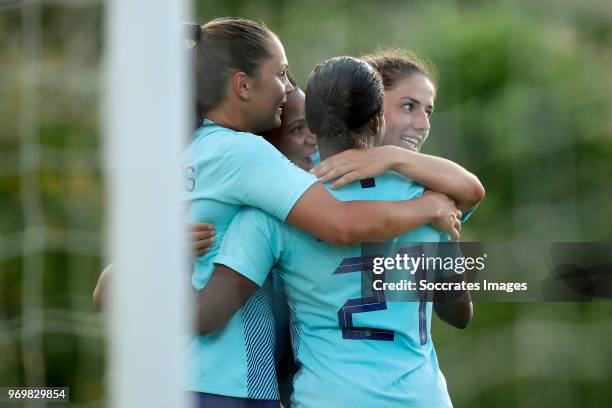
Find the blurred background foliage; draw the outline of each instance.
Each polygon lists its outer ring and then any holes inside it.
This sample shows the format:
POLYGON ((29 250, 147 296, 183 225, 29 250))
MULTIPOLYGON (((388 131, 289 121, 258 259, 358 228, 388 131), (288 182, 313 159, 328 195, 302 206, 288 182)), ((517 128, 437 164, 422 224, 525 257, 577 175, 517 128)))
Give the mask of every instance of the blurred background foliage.
MULTIPOLYGON (((464 229, 464 240, 495 241, 612 241, 612 182, 612 3, 601 0, 481 1, 471 0, 411 1, 229 0, 195 2, 194 21, 203 22, 215 17, 233 15, 262 20, 279 34, 298 80, 303 86, 312 67, 323 60, 338 55, 360 55, 385 46, 405 47, 432 61, 439 71, 438 96, 429 140, 423 151, 452 159, 478 174, 486 188, 488 197, 464 229)), ((93 1, 63 1, 45 2, 0 2, 0 289, 0 386, 45 384, 70 387, 74 406, 102 406, 105 393, 105 344, 102 318, 95 314, 89 298, 103 262, 104 192, 100 98, 105 86, 101 76, 104 47, 104 3, 93 1)), ((457 407, 597 407, 612 406, 612 348, 612 306, 608 303, 540 303, 520 304, 478 303, 472 324, 462 332, 434 320, 433 336, 452 399, 457 407)))

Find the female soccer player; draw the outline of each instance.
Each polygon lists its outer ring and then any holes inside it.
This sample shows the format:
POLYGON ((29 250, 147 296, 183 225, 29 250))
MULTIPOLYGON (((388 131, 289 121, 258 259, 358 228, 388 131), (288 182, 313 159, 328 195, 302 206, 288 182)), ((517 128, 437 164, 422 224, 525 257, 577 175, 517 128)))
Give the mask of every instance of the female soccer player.
POLYGON ((359 179, 371 177, 389 170, 395 170, 432 190, 443 192, 455 200, 460 210, 466 212, 474 208, 484 197, 484 189, 474 174, 466 172, 461 179, 451 183, 447 178, 455 178, 455 173, 449 170, 455 165, 448 160, 419 153, 428 136, 430 128, 430 117, 433 113, 436 92, 433 69, 413 54, 399 49, 388 49, 360 57, 376 69, 381 76, 385 87, 385 97, 384 114, 387 126, 381 147, 362 150, 349 150, 325 160, 313 169, 313 173, 319 177, 322 183, 338 178, 332 185, 333 189, 359 179))
MULTIPOLYGON (((444 178, 452 176, 444 169, 455 164, 444 159, 418 153, 429 135, 430 127, 430 118, 433 113, 436 94, 435 76, 433 67, 410 52, 399 49, 386 49, 361 57, 376 69, 381 76, 385 89, 384 115, 386 126, 385 134, 380 147, 364 150, 349 150, 327 159, 314 169, 313 173, 319 176, 322 183, 340 177, 332 184, 332 188, 338 188, 355 180, 372 177, 390 169, 397 171, 433 190, 443 192, 455 200, 459 209, 464 211, 461 221, 465 221, 484 197, 484 189, 479 182, 461 184, 471 176, 467 175, 449 188, 452 183, 445 182, 444 178)), ((472 306, 467 293, 454 293, 453 299, 447 299, 449 292, 436 293, 435 311, 442 320, 456 327, 465 328, 472 317, 472 306), (457 301, 454 296, 460 296, 462 301, 457 301)))
MULTIPOLYGON (((294 164, 307 171, 312 168, 311 156, 317 149, 316 137, 310 131, 306 123, 305 112, 305 97, 303 92, 297 85, 294 78, 288 73, 288 80, 295 89, 288 96, 283 108, 280 127, 261 133, 264 138, 273 145, 294 164)), ((276 325, 276 341, 275 360, 279 382, 279 390, 281 399, 288 408, 288 398, 292 393, 291 377, 293 373, 293 356, 289 342, 289 314, 287 304, 280 281, 280 277, 274 272, 272 302, 272 308, 276 325)), ((215 238, 214 225, 206 223, 198 223, 191 226, 191 231, 188 238, 194 249, 194 254, 198 256, 208 252, 215 238)), ((103 271, 98 281, 93 297, 97 310, 102 311, 108 288, 108 281, 113 272, 113 266, 109 265, 103 271)), ((237 403, 229 399, 223 399, 225 403, 237 403)))
MULTIPOLYGON (((276 265, 285 283, 291 310, 292 341, 300 368, 296 377, 293 401, 298 406, 425 406, 448 407, 450 403, 444 379, 440 372, 428 331, 431 305, 427 314, 421 312, 421 304, 409 302, 386 303, 383 292, 364 299, 361 294, 361 276, 357 273, 363 269, 360 247, 329 245, 256 209, 244 208, 227 231, 223 245, 215 261, 218 265, 214 275, 199 296, 202 321, 200 328, 204 331, 228 318, 241 304, 241 299, 232 294, 239 291, 247 296, 266 281, 270 268, 276 265)), ((307 87, 306 110, 308 123, 318 137, 320 151, 323 158, 351 148, 363 148, 371 137, 381 136, 383 87, 376 72, 364 62, 350 57, 339 57, 319 65, 312 73, 307 87)), ((341 200, 382 198, 392 200, 421 196, 424 188, 395 173, 389 172, 373 179, 352 183, 334 192, 341 200)), ((398 238, 402 242, 438 241, 440 234, 427 225, 398 238)))

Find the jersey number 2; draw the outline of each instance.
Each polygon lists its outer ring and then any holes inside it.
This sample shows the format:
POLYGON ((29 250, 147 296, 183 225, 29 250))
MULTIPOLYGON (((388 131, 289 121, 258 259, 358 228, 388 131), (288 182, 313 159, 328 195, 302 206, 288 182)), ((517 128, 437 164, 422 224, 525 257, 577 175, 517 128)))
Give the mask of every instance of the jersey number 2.
MULTIPOLYGON (((386 301, 384 291, 377 291, 372 288, 372 296, 352 299, 347 300, 343 306, 338 312, 339 325, 342 331, 343 339, 391 341, 394 340, 395 334, 393 330, 356 326, 353 325, 353 314, 370 312, 383 310, 387 309, 386 301)), ((339 274, 366 271, 370 271, 373 277, 372 263, 375 256, 368 256, 364 257, 345 258, 333 273, 339 274)), ((380 276, 384 281, 384 273, 380 276)))
MULTIPOLYGON (((372 289, 372 295, 368 297, 356 298, 347 300, 343 306, 338 312, 339 325, 342 330, 343 339, 364 340, 394 341, 395 334, 392 330, 358 326, 353 326, 353 314, 370 312, 382 310, 386 310, 387 306, 384 291, 372 289)), ((333 273, 338 274, 367 271, 371 273, 372 283, 374 279, 372 264, 376 255, 363 257, 345 258, 333 273)), ((419 328, 419 334, 421 346, 427 343, 426 297, 425 292, 419 291, 419 308, 418 312, 419 328)), ((422 248, 419 252, 420 245, 416 247, 410 247, 400 248, 398 254, 409 254, 413 255, 422 251, 422 248)), ((417 280, 423 279, 423 271, 421 267, 416 272, 417 280)), ((384 281, 384 272, 378 277, 384 281)))

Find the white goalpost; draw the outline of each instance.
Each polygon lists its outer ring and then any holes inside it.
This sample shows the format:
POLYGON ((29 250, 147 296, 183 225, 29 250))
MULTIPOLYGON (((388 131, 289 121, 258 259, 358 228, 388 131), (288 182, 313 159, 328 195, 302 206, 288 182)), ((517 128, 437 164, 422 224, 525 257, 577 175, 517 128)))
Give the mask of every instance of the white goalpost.
POLYGON ((140 0, 112 0, 107 4, 106 21, 105 144, 108 202, 111 225, 108 233, 110 257, 115 263, 111 292, 110 317, 110 334, 109 405, 113 407, 187 407, 187 395, 182 389, 183 369, 183 353, 188 322, 186 261, 181 207, 182 187, 180 175, 183 139, 189 134, 187 96, 186 53, 182 50, 183 36, 180 23, 186 20, 188 7, 185 0, 144 1, 140 0))

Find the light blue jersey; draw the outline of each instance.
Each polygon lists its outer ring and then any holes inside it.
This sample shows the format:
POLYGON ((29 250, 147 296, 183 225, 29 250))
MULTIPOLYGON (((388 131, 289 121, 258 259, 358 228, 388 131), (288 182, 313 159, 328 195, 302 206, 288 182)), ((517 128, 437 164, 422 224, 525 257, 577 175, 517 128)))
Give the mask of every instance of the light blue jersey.
POLYGON ((315 166, 319 164, 320 164, 321 160, 320 158, 320 154, 318 150, 310 156, 313 164, 315 166))
MULTIPOLYGON (((224 264, 256 282, 264 282, 272 265, 278 268, 284 283, 290 308, 292 341, 299 369, 294 381, 293 401, 296 407, 431 407, 440 408, 452 406, 430 336, 432 302, 387 302, 383 293, 362 298, 361 246, 344 247, 327 244, 304 232, 281 222, 256 209, 244 208, 231 225, 215 263, 224 264)), ((392 171, 374 179, 362 180, 330 192, 342 200, 402 200, 421 196, 425 188, 392 171)), ((427 225, 396 238, 396 242, 439 242, 442 234, 427 225)))
MULTIPOLYGON (((260 209, 275 219, 284 221, 293 206, 307 189, 316 182, 316 178, 293 165, 277 150, 261 137, 248 133, 233 131, 206 120, 201 128, 196 131, 192 142, 186 152, 185 166, 187 197, 190 206, 186 217, 188 222, 210 222, 216 227, 216 241, 209 253, 195 259, 192 283, 196 289, 201 289, 206 283, 214 270, 212 261, 216 255, 230 223, 243 206, 252 206, 260 209)), ((194 336, 189 345, 187 356, 187 390, 228 396, 259 399, 279 399, 274 367, 274 321, 270 313, 271 295, 264 281, 256 281, 262 288, 238 311, 220 332, 204 336, 194 336)))

